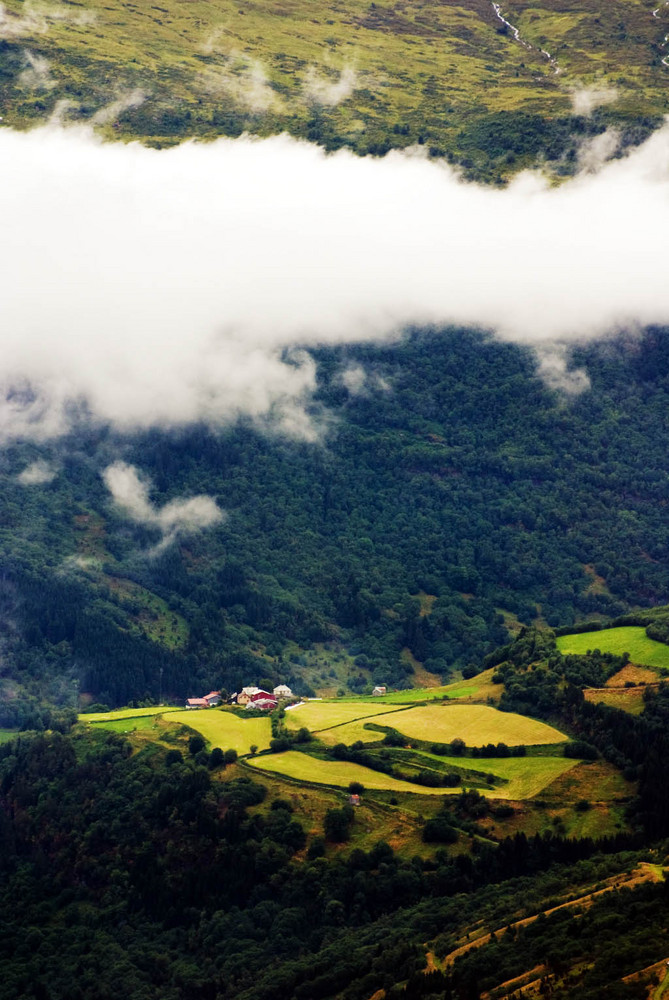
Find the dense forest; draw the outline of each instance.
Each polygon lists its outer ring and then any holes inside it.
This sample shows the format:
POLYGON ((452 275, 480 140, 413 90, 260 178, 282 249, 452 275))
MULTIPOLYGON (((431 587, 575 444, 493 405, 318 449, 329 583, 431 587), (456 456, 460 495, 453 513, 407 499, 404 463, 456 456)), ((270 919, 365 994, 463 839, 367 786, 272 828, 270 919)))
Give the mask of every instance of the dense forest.
POLYGON ((576 396, 544 385, 530 352, 479 333, 455 330, 408 332, 399 343, 318 350, 318 391, 309 408, 322 437, 318 443, 290 440, 243 421, 225 428, 151 432, 124 438, 84 422, 69 438, 51 446, 16 444, 3 451, 1 517, 2 724, 39 726, 49 706, 73 707, 78 690, 112 706, 133 699, 181 698, 204 684, 234 689, 242 682, 287 680, 308 693, 313 684, 306 655, 317 644, 341 654, 348 671, 336 681, 354 692, 371 682, 410 686, 412 657, 440 676, 475 663, 506 640, 517 623, 562 626, 595 615, 616 615, 669 600, 665 562, 669 538, 665 514, 669 483, 666 467, 669 335, 658 328, 641 336, 575 349, 571 363, 586 371, 591 386, 576 396), (160 547, 157 528, 135 523, 113 504, 100 473, 120 458, 151 479, 156 504, 205 492, 227 513, 223 524, 160 547), (16 477, 39 457, 58 471, 50 482, 25 486, 16 477))

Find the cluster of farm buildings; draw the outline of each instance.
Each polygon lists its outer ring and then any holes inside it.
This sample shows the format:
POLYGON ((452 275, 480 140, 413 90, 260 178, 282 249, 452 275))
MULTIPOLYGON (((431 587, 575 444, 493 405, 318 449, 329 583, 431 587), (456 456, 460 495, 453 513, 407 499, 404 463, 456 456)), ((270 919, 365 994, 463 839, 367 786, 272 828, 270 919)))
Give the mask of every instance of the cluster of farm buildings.
MULTIPOLYGON (((233 694, 228 698, 228 703, 245 707, 249 709, 257 709, 265 711, 271 711, 277 707, 279 701, 291 701, 296 699, 289 687, 283 684, 275 687, 271 693, 255 686, 243 687, 241 691, 233 694)), ((185 705, 189 709, 202 709, 217 706, 221 701, 221 691, 212 691, 206 696, 199 698, 188 698, 185 705)))

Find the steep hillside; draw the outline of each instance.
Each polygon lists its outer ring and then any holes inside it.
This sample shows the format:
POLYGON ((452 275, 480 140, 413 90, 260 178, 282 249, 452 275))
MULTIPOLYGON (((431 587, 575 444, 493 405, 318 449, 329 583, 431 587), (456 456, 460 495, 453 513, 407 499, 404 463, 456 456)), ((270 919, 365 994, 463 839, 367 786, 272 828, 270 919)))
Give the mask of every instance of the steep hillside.
POLYGON ((178 433, 156 432, 126 438, 86 427, 54 446, 15 445, 4 452, 2 509, 3 723, 32 710, 20 684, 42 699, 72 706, 77 689, 113 705, 135 698, 182 697, 215 684, 234 690, 242 683, 287 681, 300 689, 363 691, 370 682, 411 687, 414 667, 428 684, 478 660, 523 623, 546 622, 552 626, 669 601, 665 507, 669 489, 666 462, 667 337, 664 331, 649 332, 643 341, 591 347, 573 358, 588 371, 592 387, 576 397, 545 388, 525 351, 476 334, 453 331, 409 336, 395 346, 324 350, 317 354, 320 390, 312 412, 324 435, 318 445, 267 435, 244 422, 215 434, 203 428, 178 433), (155 505, 203 494, 216 499, 227 516, 219 523, 176 537, 114 502, 101 474, 120 458, 150 480, 155 505), (35 460, 50 463, 46 480, 35 460))
POLYGON ((193 136, 239 135, 243 131, 264 135, 284 131, 333 147, 348 146, 361 153, 380 153, 420 142, 434 155, 457 159, 475 174, 493 180, 543 156, 569 171, 574 163, 574 137, 615 124, 623 129, 626 142, 635 142, 667 109, 664 36, 669 30, 669 7, 614 0, 603 9, 594 4, 552 0, 530 6, 520 0, 499 5, 483 0, 462 0, 439 4, 342 1, 334 6, 298 0, 277 4, 161 0, 159 5, 138 5, 118 0, 103 4, 93 0, 26 5, 20 0, 7 0, 0 13, 0 71, 3 83, 2 108, 5 124, 22 126, 46 117, 64 100, 59 114, 76 119, 95 119, 108 135, 165 144, 193 136), (593 121, 586 116, 598 105, 604 105, 593 121))

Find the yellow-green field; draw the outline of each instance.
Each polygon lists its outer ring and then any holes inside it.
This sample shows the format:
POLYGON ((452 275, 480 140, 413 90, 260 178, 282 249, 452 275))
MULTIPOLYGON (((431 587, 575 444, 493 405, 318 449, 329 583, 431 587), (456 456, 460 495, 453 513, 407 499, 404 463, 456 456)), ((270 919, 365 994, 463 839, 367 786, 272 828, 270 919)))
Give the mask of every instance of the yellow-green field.
MULTIPOLYGON (((337 761, 325 761, 294 751, 254 758, 251 762, 254 767, 287 776, 296 780, 346 787, 353 781, 361 782, 365 788, 398 792, 434 795, 456 795, 469 784, 464 780, 463 785, 453 788, 431 788, 398 779, 353 763, 337 761)), ((521 800, 533 797, 554 780, 577 765, 579 761, 562 758, 470 759, 456 758, 452 760, 456 766, 472 768, 485 774, 489 773, 508 779, 508 783, 486 792, 490 797, 508 800, 521 800)), ((434 758, 450 762, 448 758, 434 758)), ((427 765, 430 755, 425 754, 427 765)))
POLYGON ((154 730, 158 736, 164 729, 160 724, 162 720, 162 716, 158 714, 157 715, 137 716, 91 723, 94 728, 101 728, 120 733, 128 733, 142 731, 154 730))
POLYGON ((318 731, 349 723, 355 720, 388 713, 387 706, 374 699, 369 700, 341 701, 310 701, 286 712, 285 721, 286 727, 295 730, 305 727, 312 731, 318 731))
POLYGON ((0 729, 0 745, 6 742, 8 742, 17 737, 20 734, 14 730, 10 730, 0 729))
POLYGON ((584 654, 596 649, 618 655, 628 653, 632 663, 657 668, 669 668, 669 645, 649 639, 643 626, 625 626, 591 632, 561 636, 557 640, 557 647, 562 654, 584 654))
POLYGON ((336 761, 325 761, 294 751, 287 751, 283 753, 254 758, 249 762, 255 768, 280 774, 298 780, 342 787, 347 787, 353 780, 362 783, 365 788, 433 795, 458 794, 459 788, 428 788, 400 780, 353 763, 336 761))
MULTIPOLYGON (((492 684, 492 677, 495 669, 489 669, 468 680, 463 680, 444 685, 425 687, 417 687, 402 691, 391 691, 384 695, 374 697, 372 702, 395 705, 403 705, 426 701, 437 701, 447 699, 487 700, 490 696, 497 701, 503 689, 503 684, 492 684)), ((351 698, 350 701, 367 701, 367 698, 351 698)))
POLYGON ((175 713, 175 708, 165 705, 142 708, 126 708, 100 713, 85 713, 79 715, 79 721, 91 723, 107 722, 119 720, 136 718, 157 715, 166 712, 175 713))
POLYGON ((212 747, 217 746, 223 749, 234 749, 240 754, 248 754, 252 745, 257 746, 259 750, 268 749, 271 736, 271 726, 269 717, 255 718, 241 718, 231 712, 214 709, 195 711, 166 712, 163 716, 164 722, 173 722, 188 726, 201 734, 212 747))
MULTIPOLYGON (((6 124, 19 126, 48 116, 58 100, 68 98, 76 115, 89 116, 124 93, 141 92, 127 108, 118 105, 105 124, 107 135, 166 143, 197 135, 288 132, 332 145, 348 144, 360 152, 381 152, 389 146, 409 146, 421 139, 434 155, 456 151, 475 156, 491 153, 503 171, 508 147, 494 148, 498 134, 490 129, 490 116, 502 111, 535 114, 548 122, 571 111, 571 94, 579 85, 602 90, 615 87, 614 105, 623 117, 666 112, 668 69, 661 64, 663 38, 669 28, 669 12, 661 6, 655 19, 644 0, 608 0, 605 14, 596 0, 580 0, 577 12, 570 0, 551 0, 551 5, 507 0, 503 15, 518 26, 528 45, 516 41, 496 16, 489 0, 465 0, 427 5, 418 0, 369 4, 367 0, 282 0, 241 5, 237 0, 163 0, 158 7, 118 0, 89 0, 28 6, 21 0, 5 0, 2 33, 5 39, 3 114, 6 124), (539 51, 543 47, 558 57, 560 74, 539 51)), ((506 165, 513 170, 524 160, 522 148, 506 165)))
POLYGON ((531 798, 536 795, 557 778, 577 765, 579 761, 574 759, 559 757, 488 758, 438 757, 432 754, 420 753, 428 760, 440 761, 455 768, 468 768, 486 774, 491 774, 508 780, 509 784, 489 793, 494 796, 520 800, 531 798))
POLYGON ((598 704, 604 704, 627 712, 633 715, 640 715, 644 707, 644 702, 643 698, 644 688, 640 687, 630 688, 585 688, 584 693, 585 700, 598 704))
POLYGON ((359 740, 366 742, 376 742, 383 738, 383 733, 365 728, 365 721, 396 729, 408 738, 443 743, 448 743, 457 738, 462 739, 470 746, 482 746, 489 743, 503 742, 510 746, 552 744, 566 741, 567 737, 552 727, 538 721, 512 713, 503 712, 486 705, 447 704, 421 706, 357 721, 320 731, 317 735, 327 744, 343 743, 349 745, 359 740))

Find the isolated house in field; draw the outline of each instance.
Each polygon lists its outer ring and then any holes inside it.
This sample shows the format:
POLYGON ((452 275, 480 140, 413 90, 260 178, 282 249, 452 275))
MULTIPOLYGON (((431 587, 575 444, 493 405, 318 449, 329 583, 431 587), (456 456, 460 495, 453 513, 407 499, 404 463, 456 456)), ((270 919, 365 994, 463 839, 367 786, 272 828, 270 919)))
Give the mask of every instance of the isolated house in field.
POLYGON ((221 696, 220 691, 211 691, 209 694, 205 695, 203 700, 207 703, 208 707, 212 707, 221 703, 221 696))
POLYGON ((292 690, 286 685, 282 684, 277 686, 273 689, 273 695, 277 698, 289 699, 293 697, 292 690))
POLYGON ((190 698, 186 700, 186 709, 197 709, 208 708, 209 706, 208 702, 203 698, 190 698))
POLYGON ((375 696, 386 695, 387 690, 386 686, 380 685, 373 688, 372 695, 375 696))

